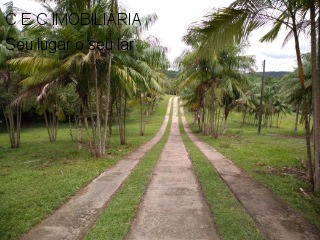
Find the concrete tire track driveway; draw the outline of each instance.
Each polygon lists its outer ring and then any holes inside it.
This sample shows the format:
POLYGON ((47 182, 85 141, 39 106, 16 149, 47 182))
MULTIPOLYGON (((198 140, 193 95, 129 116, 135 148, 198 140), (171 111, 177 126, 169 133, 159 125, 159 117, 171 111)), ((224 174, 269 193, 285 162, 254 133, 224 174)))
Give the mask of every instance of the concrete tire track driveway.
POLYGON ((145 195, 137 215, 133 222, 131 230, 128 234, 127 239, 132 240, 150 240, 163 239, 167 240, 180 239, 219 239, 214 227, 213 219, 209 208, 204 200, 198 183, 193 171, 191 163, 179 132, 178 106, 177 102, 178 98, 174 98, 173 113, 171 130, 169 138, 154 169, 152 178, 149 185, 146 190, 145 195))
MULTIPOLYGON (((153 171, 152 177, 149 184, 146 188, 145 193, 130 230, 126 237, 129 240, 152 240, 163 239, 167 240, 184 239, 220 239, 216 231, 212 214, 203 196, 200 186, 194 173, 193 168, 179 131, 178 106, 178 97, 169 99, 167 111, 162 127, 154 138, 141 146, 98 177, 47 218, 42 221, 22 237, 22 239, 53 240, 83 239, 88 230, 106 207, 108 202, 140 160, 162 137, 166 129, 169 117, 171 104, 173 99, 173 113, 170 135, 153 171)), ((203 153, 245 209, 255 222, 257 227, 268 239, 311 240, 320 239, 320 231, 266 188, 235 166, 230 160, 226 158, 207 144, 199 140, 188 127, 181 108, 183 125, 188 135, 195 144, 203 153)))

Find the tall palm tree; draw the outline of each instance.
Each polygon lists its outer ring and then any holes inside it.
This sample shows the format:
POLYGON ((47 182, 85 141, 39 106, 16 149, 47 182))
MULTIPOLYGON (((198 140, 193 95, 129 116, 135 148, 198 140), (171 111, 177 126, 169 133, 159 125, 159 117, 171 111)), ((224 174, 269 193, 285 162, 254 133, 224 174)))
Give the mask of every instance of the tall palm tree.
POLYGON ((319 3, 314 0, 309 0, 305 2, 307 7, 310 11, 310 23, 311 27, 310 31, 311 39, 311 47, 312 69, 312 88, 313 114, 314 124, 313 129, 314 129, 313 133, 314 147, 315 164, 314 171, 314 190, 320 193, 320 72, 319 74, 320 66, 320 32, 319 34, 320 28, 320 18, 318 15, 318 35, 317 37, 316 20, 316 6, 319 14, 319 3), (318 36, 318 53, 317 50, 317 38, 318 36), (316 63, 318 59, 318 64, 316 63))
MULTIPOLYGON (((308 106, 305 92, 306 90, 299 40, 300 32, 310 23, 305 19, 306 13, 306 1, 286 0, 237 0, 228 7, 211 15, 208 20, 204 22, 204 26, 200 28, 199 32, 206 35, 207 43, 203 45, 203 49, 210 48, 210 45, 216 46, 220 43, 220 47, 224 47, 231 42, 241 42, 241 40, 246 39, 252 31, 263 26, 273 25, 272 29, 260 39, 262 41, 272 41, 277 38, 279 33, 282 28, 289 30, 287 36, 284 41, 284 45, 292 36, 295 43, 296 58, 297 58, 300 87, 303 94, 303 115, 307 117, 308 110, 308 106)), ((307 157, 307 175, 311 183, 313 183, 313 173, 311 149, 310 128, 309 118, 304 116, 307 157)))

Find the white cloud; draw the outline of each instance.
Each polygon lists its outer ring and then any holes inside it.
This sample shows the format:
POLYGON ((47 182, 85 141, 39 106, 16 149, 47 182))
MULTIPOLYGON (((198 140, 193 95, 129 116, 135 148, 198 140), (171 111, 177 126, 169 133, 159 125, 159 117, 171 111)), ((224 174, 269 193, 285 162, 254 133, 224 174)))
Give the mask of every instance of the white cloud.
POLYGON ((156 12, 158 16, 158 21, 148 32, 148 34, 161 38, 162 44, 169 48, 168 58, 172 63, 187 47, 181 39, 187 32, 188 27, 194 22, 202 20, 203 16, 211 12, 213 8, 224 7, 228 6, 233 0, 220 1, 204 0, 192 1, 170 0, 152 0, 148 1, 144 0, 123 0, 129 12, 137 12, 141 15, 156 12))
MULTIPOLYGON (((283 46, 283 42, 286 36, 286 31, 281 31, 277 39, 272 42, 266 42, 262 43, 259 41, 263 35, 271 28, 265 27, 262 29, 256 30, 250 37, 250 48, 247 49, 247 54, 256 55, 257 64, 259 71, 262 71, 262 61, 266 59, 266 71, 292 71, 296 66, 296 56, 295 47, 293 39, 292 39, 287 43, 283 46)), ((309 39, 305 36, 301 34, 300 40, 300 44, 301 52, 304 53, 310 51, 309 43, 309 39)))

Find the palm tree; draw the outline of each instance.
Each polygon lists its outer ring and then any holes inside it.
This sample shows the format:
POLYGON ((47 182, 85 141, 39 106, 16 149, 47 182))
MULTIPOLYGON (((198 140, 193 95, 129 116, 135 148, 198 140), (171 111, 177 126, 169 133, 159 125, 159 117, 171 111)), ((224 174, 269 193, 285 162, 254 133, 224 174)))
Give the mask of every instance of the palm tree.
MULTIPOLYGON (((283 92, 289 104, 293 105, 296 111, 296 117, 295 132, 297 128, 297 127, 299 111, 301 104, 302 106, 303 93, 302 95, 300 84, 299 85, 298 69, 296 69, 291 73, 284 75, 281 80, 282 83, 281 90, 279 91, 283 92)), ((306 89, 306 97, 308 105, 308 115, 309 119, 312 112, 312 82, 311 57, 310 53, 307 53, 302 55, 302 60, 306 82, 305 81, 306 89)))
MULTIPOLYGON (((8 13, 12 12, 13 6, 12 2, 9 2, 6 6, 6 12, 2 12, 0 8, 0 90, 1 94, 0 101, 1 106, 4 116, 9 136, 10 142, 12 148, 18 148, 20 144, 21 116, 22 116, 22 106, 21 102, 17 102, 14 106, 11 101, 20 93, 21 89, 18 83, 21 76, 12 70, 10 66, 7 63, 8 60, 13 58, 19 54, 14 51, 7 50, 6 38, 16 38, 19 34, 18 29, 11 25, 8 25, 4 17, 8 15, 8 13)), ((12 18, 12 15, 9 15, 9 18, 12 18)))
POLYGON ((270 0, 266 1, 258 0, 237 0, 228 7, 211 15, 208 20, 204 22, 204 26, 198 31, 202 34, 207 35, 207 40, 203 47, 203 51, 211 45, 217 46, 219 42, 221 47, 226 47, 229 43, 240 42, 247 37, 252 31, 263 26, 272 24, 273 26, 271 30, 261 38, 261 41, 273 41, 278 35, 283 26, 289 31, 287 36, 284 41, 284 45, 292 36, 295 43, 295 47, 301 91, 303 94, 303 112, 305 124, 305 130, 307 154, 307 174, 311 183, 313 183, 313 173, 310 138, 310 124, 308 118, 308 106, 305 92, 306 90, 303 65, 302 66, 301 52, 299 44, 299 34, 309 22, 305 19, 306 12, 305 5, 305 1, 287 0, 270 0))
POLYGON ((227 119, 231 110, 235 107, 236 100, 243 98, 248 88, 248 80, 245 73, 249 71, 253 71, 254 60, 253 57, 240 55, 241 53, 241 48, 235 47, 230 49, 227 51, 222 51, 219 56, 219 60, 223 68, 221 75, 221 87, 223 94, 222 100, 224 108, 224 131, 226 131, 227 123, 227 119))
POLYGON ((59 93, 59 89, 57 88, 50 88, 51 83, 50 85, 49 83, 42 91, 38 97, 37 98, 37 99, 40 104, 37 109, 37 113, 44 115, 47 130, 50 143, 56 141, 59 123, 59 121, 65 120, 65 116, 63 110, 61 106, 61 97, 59 93))
POLYGON ((197 103, 197 111, 196 115, 198 119, 199 132, 200 130, 205 134, 216 136, 214 124, 215 124, 213 116, 215 112, 215 87, 217 79, 215 75, 214 63, 211 61, 206 59, 202 59, 197 56, 197 48, 192 52, 186 52, 178 59, 176 61, 180 67, 180 71, 179 78, 181 82, 181 86, 182 88, 186 86, 192 87, 195 92, 196 99, 197 103), (210 101, 208 104, 206 100, 210 101), (210 110, 206 108, 209 106, 210 110), (212 100, 207 100, 210 98, 212 100))
MULTIPOLYGON (((98 48, 96 44, 94 48, 85 43, 83 49, 79 50, 73 45, 66 51, 57 51, 51 54, 47 51, 35 52, 29 52, 30 56, 18 58, 10 61, 10 65, 28 77, 21 82, 30 88, 38 86, 42 88, 53 82, 59 85, 65 85, 71 82, 76 82, 80 105, 79 127, 84 125, 86 130, 90 154, 96 157, 105 157, 107 137, 107 129, 110 115, 111 83, 118 80, 123 84, 119 89, 120 96, 128 96, 128 92, 136 89, 136 85, 141 85, 148 90, 153 89, 161 90, 160 84, 162 77, 158 70, 164 67, 165 49, 158 45, 152 46, 146 41, 141 39, 141 32, 156 20, 156 15, 151 15, 141 19, 142 25, 128 26, 124 24, 116 25, 107 25, 99 27, 77 25, 43 26, 34 24, 24 29, 27 38, 44 36, 48 39, 73 42, 80 41, 84 43, 91 41, 98 41, 102 39, 108 42, 122 40, 135 40, 135 49, 131 52, 124 52, 119 49, 110 50, 105 47, 98 48)), ((116 17, 119 10, 118 2, 113 0, 107 1, 88 1, 56 1, 57 4, 53 10, 46 2, 44 6, 48 12, 65 13, 93 12, 102 17, 104 13, 113 13, 116 17)))
MULTIPOLYGON (((312 0, 308 0, 310 1, 305 1, 306 5, 310 11, 310 23, 311 27, 310 31, 311 39, 311 48, 312 70, 312 88, 313 114, 314 124, 313 128, 314 152, 315 159, 314 174, 314 190, 318 192, 320 191, 320 75, 319 71, 320 67, 320 32, 319 34, 320 26, 320 17, 318 16, 318 54, 316 47, 317 36, 316 21, 316 1, 312 0), (316 63, 318 59, 318 64, 316 63)), ((319 2, 318 4, 318 13, 319 15, 319 2)))
MULTIPOLYGON (((193 47, 193 51, 184 53, 177 61, 181 69, 181 72, 179 77, 182 82, 182 87, 187 86, 193 88, 195 92, 195 96, 189 95, 193 101, 197 98, 197 113, 199 129, 205 134, 210 135, 216 138, 219 132, 221 108, 224 110, 224 131, 226 128, 226 124, 230 111, 234 108, 236 101, 244 95, 245 90, 248 85, 244 73, 251 70, 254 62, 253 58, 249 56, 241 56, 241 50, 244 45, 238 47, 230 46, 228 50, 215 51, 209 52, 205 55, 201 52, 203 39, 200 34, 193 39, 195 30, 193 28, 184 39, 188 43, 193 47)), ((190 106, 195 107, 194 103, 190 102, 190 106)))

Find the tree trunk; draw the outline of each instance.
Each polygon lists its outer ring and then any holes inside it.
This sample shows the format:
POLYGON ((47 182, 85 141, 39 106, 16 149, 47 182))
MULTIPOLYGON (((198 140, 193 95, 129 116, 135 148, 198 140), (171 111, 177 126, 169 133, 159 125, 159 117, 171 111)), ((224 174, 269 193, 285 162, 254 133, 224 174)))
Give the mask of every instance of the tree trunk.
POLYGON ((307 170, 307 174, 306 172, 307 177, 311 183, 312 185, 313 183, 313 168, 311 150, 310 129, 310 125, 308 117, 309 113, 308 112, 308 108, 306 95, 305 86, 304 72, 302 63, 301 54, 299 43, 298 33, 296 25, 295 16, 292 16, 293 22, 293 31, 295 43, 295 47, 298 66, 299 77, 301 88, 302 96, 303 112, 305 123, 305 136, 306 140, 307 160, 307 165, 306 163, 307 170))
POLYGON ((298 129, 298 125, 299 115, 300 107, 299 103, 297 103, 296 110, 296 115, 295 126, 294 130, 296 133, 298 129))
POLYGON ((225 105, 224 118, 223 134, 224 133, 225 133, 227 129, 227 120, 230 112, 225 105))
POLYGON ((106 150, 107 131, 108 120, 109 116, 110 95, 110 88, 111 76, 112 58, 112 52, 109 52, 109 56, 107 69, 106 80, 106 87, 104 99, 105 111, 104 111, 105 116, 103 132, 102 145, 102 155, 105 156, 106 150))
POLYGON ((55 116, 55 122, 56 120, 55 124, 54 128, 55 126, 54 130, 55 129, 54 139, 56 142, 58 129, 59 124, 59 120, 57 116, 55 116))
POLYGON ((101 128, 100 101, 100 90, 98 86, 98 75, 97 70, 96 59, 94 55, 94 62, 93 77, 95 93, 95 97, 96 115, 96 137, 95 144, 96 142, 95 150, 96 154, 95 152, 96 157, 100 158, 103 157, 102 147, 102 132, 103 132, 101 128))
POLYGON ((12 148, 16 148, 15 134, 15 130, 14 117, 13 111, 11 106, 8 107, 9 114, 9 118, 10 130, 10 134, 11 146, 12 148))
POLYGON ((59 121, 55 113, 49 110, 45 110, 44 115, 46 126, 48 134, 49 141, 52 142, 56 141, 58 128, 58 123, 59 121))
POLYGON ((144 94, 140 93, 140 136, 144 136, 145 132, 145 126, 144 128, 145 123, 144 108, 143 99, 143 95, 144 94))
POLYGON ((151 112, 151 114, 154 114, 155 110, 156 103, 157 101, 157 97, 155 96, 152 101, 151 112))
POLYGON ((306 144, 307 150, 307 164, 306 162, 307 177, 312 185, 313 185, 314 181, 313 176, 313 167, 311 149, 311 142, 310 129, 310 125, 309 118, 307 101, 306 97, 306 93, 304 91, 303 95, 304 109, 303 108, 304 113, 305 123, 306 144))
POLYGON ((320 51, 320 31, 320 16, 318 19, 318 34, 319 32, 318 39, 318 65, 317 78, 313 81, 312 85, 313 89, 313 99, 314 119, 313 127, 314 139, 314 154, 315 158, 314 175, 314 191, 316 192, 320 192, 320 51))
POLYGON ((269 121, 269 127, 273 127, 273 114, 271 113, 269 121))
POLYGON ((108 133, 109 139, 112 135, 113 131, 112 131, 114 116, 114 110, 115 100, 111 100, 109 114, 108 123, 109 131, 108 133))
POLYGON ((2 106, 4 116, 7 129, 9 137, 10 143, 11 148, 19 148, 20 146, 20 141, 21 123, 22 107, 20 103, 16 108, 16 114, 14 114, 12 107, 13 106, 5 106, 7 107, 2 106), (16 121, 15 119, 16 116, 16 121))
POLYGON ((206 134, 205 127, 205 121, 206 113, 205 104, 202 108, 202 114, 201 125, 202 133, 205 134, 206 134))
POLYGON ((243 114, 241 126, 242 128, 244 126, 246 117, 246 111, 244 111, 243 114))
POLYGON ((71 139, 72 142, 74 139, 72 128, 72 125, 71 116, 68 116, 69 128, 69 132, 71 139))
POLYGON ((211 135, 212 138, 217 138, 217 136, 215 130, 217 124, 215 117, 216 110, 215 99, 215 82, 213 82, 211 89, 211 96, 212 100, 211 105, 211 115, 212 113, 211 122, 212 125, 211 126, 212 130, 211 135))
POLYGON ((45 122, 48 134, 49 140, 51 143, 51 135, 49 123, 47 115, 47 111, 45 109, 44 114, 45 122))
POLYGON ((2 105, 1 107, 2 107, 4 117, 6 125, 7 131, 11 142, 10 133, 10 127, 7 114, 6 111, 6 107, 2 105))
POLYGON ((216 126, 214 130, 214 137, 217 138, 218 138, 218 133, 220 125, 220 115, 221 109, 219 105, 216 111, 216 120, 215 118, 216 124, 215 124, 216 126))
POLYGON ((82 124, 83 121, 81 115, 80 116, 78 122, 78 137, 77 135, 78 139, 77 137, 78 149, 81 150, 82 150, 83 146, 83 142, 82 137, 83 133, 82 124))
POLYGON ((197 112, 197 116, 198 130, 199 134, 201 131, 201 118, 200 113, 200 109, 198 106, 197 112))
POLYGON ((143 136, 143 125, 142 127, 143 123, 143 116, 142 101, 142 94, 141 92, 139 97, 140 107, 140 136, 143 136))
POLYGON ((267 111, 266 110, 265 117, 265 125, 268 130, 269 127, 269 116, 267 111))
POLYGON ((277 128, 281 127, 280 126, 280 113, 278 113, 277 116, 277 128))
POLYGON ((81 105, 81 117, 83 121, 86 131, 87 136, 88 138, 89 152, 92 157, 94 152, 94 151, 92 143, 92 138, 89 131, 89 127, 87 118, 86 113, 84 100, 82 96, 80 97, 81 105))
POLYGON ((126 122, 127 106, 127 98, 125 93, 124 108, 123 123, 123 136, 124 144, 126 144, 126 122))
POLYGON ((118 104, 118 118, 119 132, 120 144, 123 145, 125 144, 124 135, 124 126, 123 119, 124 121, 123 112, 124 112, 123 107, 122 96, 121 89, 119 89, 118 104))
POLYGON ((20 141, 21 125, 22 109, 22 107, 21 102, 17 107, 17 114, 16 118, 17 122, 17 131, 16 135, 17 133, 16 142, 16 147, 19 148, 20 146, 20 141))
MULTIPOLYGON (((310 0, 310 8, 311 30, 311 44, 312 78, 312 86, 313 108, 313 128, 314 150, 314 191, 319 193, 320 189, 320 72, 319 74, 320 66, 320 54, 319 52, 320 48, 319 43, 320 45, 320 38, 319 40, 320 33, 318 36, 318 67, 317 64, 317 59, 316 40, 317 36, 316 32, 315 11, 315 0, 310 0)), ((320 16, 318 19, 318 24, 320 23, 320 16)), ((320 30, 320 26, 318 25, 318 30, 320 30)))

